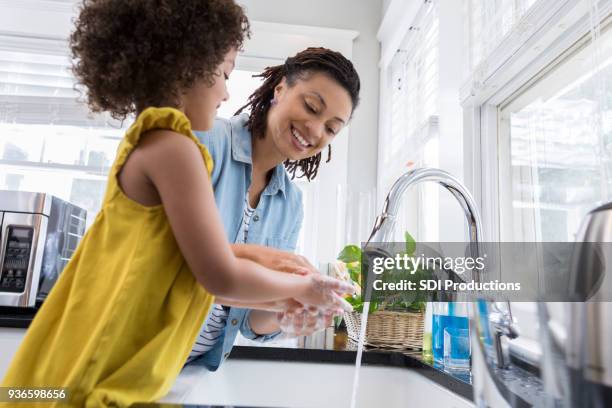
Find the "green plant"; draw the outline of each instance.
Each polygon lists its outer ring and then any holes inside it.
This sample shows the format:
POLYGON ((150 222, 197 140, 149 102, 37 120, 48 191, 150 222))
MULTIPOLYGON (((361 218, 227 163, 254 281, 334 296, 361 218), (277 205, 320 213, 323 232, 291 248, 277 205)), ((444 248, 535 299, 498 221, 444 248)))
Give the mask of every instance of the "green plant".
MULTIPOLYGON (((356 245, 351 244, 344 247, 337 257, 344 265, 351 281, 356 284, 361 288, 364 282, 364 278, 362 272, 362 252, 360 247, 356 245)), ((384 301, 385 310, 406 311, 418 312, 424 310, 426 301, 425 294, 417 292, 411 292, 398 296, 392 296, 384 301)), ((385 272, 387 278, 411 280, 417 282, 429 273, 427 270, 420 269, 416 271, 404 271, 390 270, 385 272)), ((356 312, 363 312, 363 308, 365 304, 360 290, 358 293, 345 298, 353 307, 356 312)), ((405 253, 409 256, 413 256, 416 250, 416 242, 412 236, 406 231, 404 235, 405 241, 405 253)), ((374 312, 381 306, 383 302, 375 301, 371 301, 369 305, 369 313, 374 312)))

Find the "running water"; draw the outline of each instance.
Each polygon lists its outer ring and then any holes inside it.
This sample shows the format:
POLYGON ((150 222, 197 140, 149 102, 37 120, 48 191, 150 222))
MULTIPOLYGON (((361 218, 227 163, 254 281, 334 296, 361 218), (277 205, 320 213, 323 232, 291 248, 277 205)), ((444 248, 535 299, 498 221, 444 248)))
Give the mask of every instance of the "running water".
MULTIPOLYGON (((364 346, 368 316, 369 312, 372 287, 373 280, 375 275, 369 272, 366 276, 365 296, 363 304, 363 308, 361 316, 360 331, 355 366, 351 399, 350 408, 355 408, 356 404, 357 392, 359 384, 359 378, 362 356, 364 346)), ((369 240, 365 246, 367 248, 369 244, 369 240)))
POLYGON ((352 391, 350 408, 356 408, 356 401, 357 393, 359 382, 359 377, 363 350, 366 331, 367 320, 369 309, 370 302, 368 301, 363 303, 363 311, 361 315, 360 331, 358 345, 353 382, 353 386, 352 391))

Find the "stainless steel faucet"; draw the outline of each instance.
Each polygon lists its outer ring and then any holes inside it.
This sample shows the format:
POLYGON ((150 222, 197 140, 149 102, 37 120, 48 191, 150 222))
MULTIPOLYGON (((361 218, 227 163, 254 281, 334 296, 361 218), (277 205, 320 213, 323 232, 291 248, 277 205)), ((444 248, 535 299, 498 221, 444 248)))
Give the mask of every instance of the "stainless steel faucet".
MULTIPOLYGON (((401 176, 394 184, 388 194, 384 203, 382 212, 377 218, 368 242, 387 242, 391 240, 400 203, 405 192, 411 187, 423 182, 436 182, 446 189, 457 199, 467 219, 470 244, 470 255, 475 258, 480 255, 480 242, 482 242, 482 223, 478 209, 469 191, 454 176, 440 169, 428 168, 423 168, 410 171, 401 176)), ((505 302, 507 307, 503 308, 492 302, 487 302, 484 314, 481 306, 475 305, 474 309, 473 325, 478 331, 485 330, 480 323, 483 315, 488 323, 486 330, 492 330, 493 352, 496 358, 495 364, 500 368, 504 368, 508 366, 507 348, 502 347, 502 337, 514 338, 518 336, 518 331, 514 324, 509 303, 505 302)), ((473 333, 480 348, 480 357, 473 362, 473 371, 483 371, 478 376, 487 375, 490 379, 492 375, 486 364, 490 362, 486 346, 483 341, 482 333, 473 333)))
POLYGON ((479 212, 471 195, 467 189, 454 177, 443 170, 431 168, 423 168, 410 171, 401 176, 394 184, 391 188, 385 200, 382 212, 377 218, 372 232, 368 242, 388 242, 395 227, 395 219, 397 215, 402 197, 408 188, 424 181, 437 182, 450 192, 456 198, 463 210, 468 222, 468 227, 470 242, 476 244, 472 250, 477 250, 476 246, 482 240, 481 236, 482 226, 479 212))

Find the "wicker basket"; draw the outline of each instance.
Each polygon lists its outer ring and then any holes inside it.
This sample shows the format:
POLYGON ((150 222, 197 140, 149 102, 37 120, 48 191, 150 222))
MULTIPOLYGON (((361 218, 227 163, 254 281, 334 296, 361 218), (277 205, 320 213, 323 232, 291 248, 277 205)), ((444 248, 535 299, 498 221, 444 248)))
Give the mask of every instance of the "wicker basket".
MULTIPOLYGON (((421 350, 423 342, 424 314, 422 312, 392 311, 380 310, 369 314, 366 330, 365 344, 370 346, 387 348, 421 350)), ((349 338, 358 343, 361 324, 361 313, 353 311, 344 314, 344 318, 349 338)))

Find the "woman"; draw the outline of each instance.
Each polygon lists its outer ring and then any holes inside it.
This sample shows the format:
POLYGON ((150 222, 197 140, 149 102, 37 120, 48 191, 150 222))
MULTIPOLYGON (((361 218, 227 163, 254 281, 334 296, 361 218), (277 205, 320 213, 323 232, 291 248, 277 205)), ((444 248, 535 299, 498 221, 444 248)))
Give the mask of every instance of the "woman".
MULTIPOLYGON (((218 119, 210 132, 196 132, 196 136, 208 147, 215 163, 212 178, 216 200, 230 242, 259 244, 289 251, 295 250, 303 216, 301 192, 291 179, 305 177, 310 181, 316 177, 323 151, 328 146, 327 161, 331 159, 331 142, 349 121, 358 103, 360 86, 359 77, 351 62, 338 53, 324 48, 309 48, 284 61, 283 65, 268 68, 260 75, 265 81, 249 98, 248 102, 231 120, 218 119), (240 113, 248 109, 250 114, 240 113)), ((331 323, 331 314, 322 319, 310 314, 284 314, 279 317, 275 312, 221 306, 217 304, 209 315, 188 360, 205 366, 213 372, 229 354, 239 329, 246 338, 262 341, 270 340, 279 334, 279 319, 285 326, 293 326, 293 334, 308 334, 331 323)))

